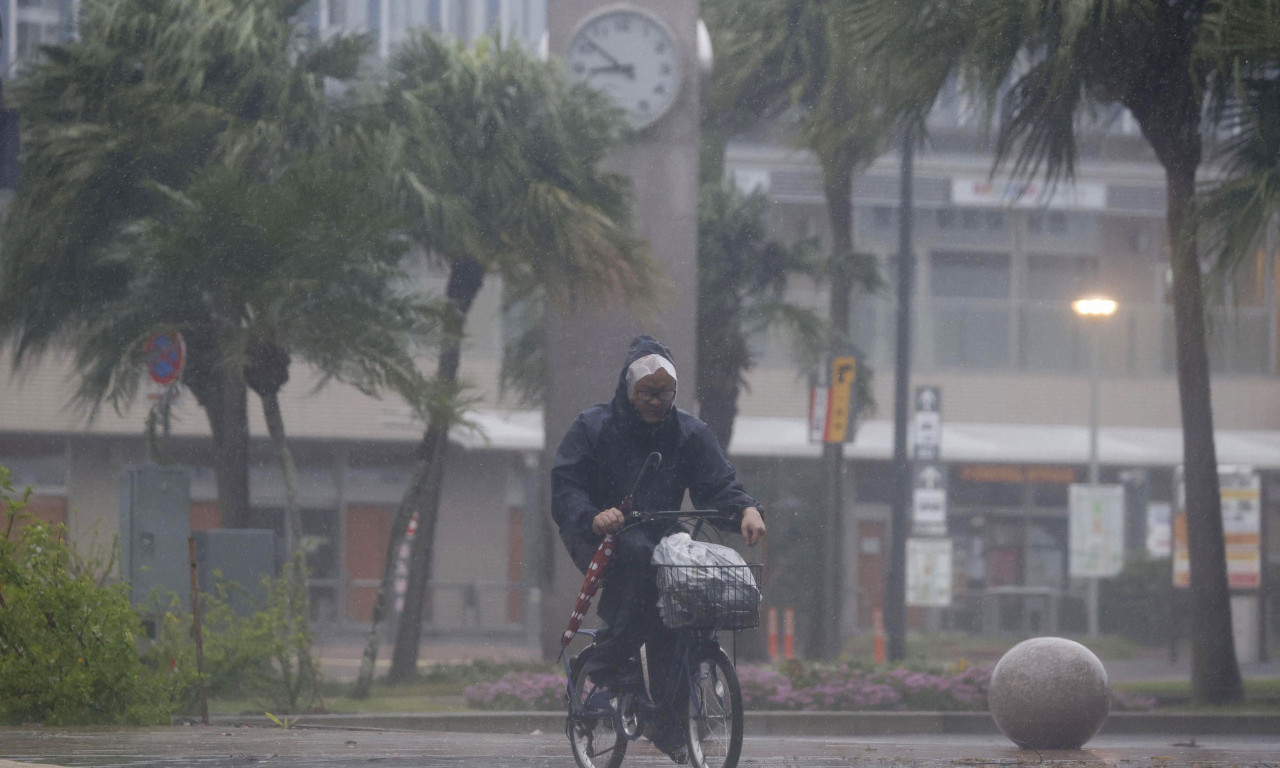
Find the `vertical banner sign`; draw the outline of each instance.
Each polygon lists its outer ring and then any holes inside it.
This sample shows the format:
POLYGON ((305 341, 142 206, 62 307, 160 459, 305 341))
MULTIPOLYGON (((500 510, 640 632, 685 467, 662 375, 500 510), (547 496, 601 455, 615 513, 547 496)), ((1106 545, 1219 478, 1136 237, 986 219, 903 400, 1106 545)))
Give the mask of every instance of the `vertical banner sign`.
POLYGON ((855 396, 857 376, 857 359, 850 355, 830 357, 830 363, 823 365, 819 378, 814 381, 810 391, 809 436, 811 443, 853 443, 855 431, 855 396))
MULTIPOLYGON (((1259 588, 1261 581, 1261 485, 1259 475, 1250 467, 1224 467, 1219 468, 1220 492, 1228 583, 1229 589, 1250 590, 1259 588)), ((1180 467, 1175 479, 1177 502, 1173 526, 1174 549, 1173 578, 1175 587, 1186 588, 1190 586, 1190 569, 1186 519, 1185 490, 1180 467)))
POLYGON ((951 605, 952 557, 952 544, 950 539, 940 538, 912 538, 907 541, 906 604, 911 606, 944 607, 951 605))
POLYGON ((939 458, 941 438, 941 403, 940 388, 933 386, 922 386, 917 388, 915 400, 914 458, 918 461, 934 461, 939 458))
POLYGON ((1165 502, 1150 502, 1147 509, 1147 527, 1146 548, 1149 556, 1153 558, 1166 558, 1172 555, 1172 508, 1170 504, 1165 502))
POLYGON ((912 535, 937 537, 947 535, 947 471, 945 465, 939 462, 916 462, 915 467, 915 476, 913 494, 912 535))
POLYGON ((1103 578, 1115 576, 1122 571, 1124 556, 1124 489, 1122 485, 1099 485, 1073 484, 1069 487, 1069 548, 1070 552, 1069 573, 1073 578, 1103 578))
POLYGON ((830 387, 822 384, 815 383, 810 389, 809 428, 809 442, 814 443, 825 443, 827 424, 827 416, 830 387))

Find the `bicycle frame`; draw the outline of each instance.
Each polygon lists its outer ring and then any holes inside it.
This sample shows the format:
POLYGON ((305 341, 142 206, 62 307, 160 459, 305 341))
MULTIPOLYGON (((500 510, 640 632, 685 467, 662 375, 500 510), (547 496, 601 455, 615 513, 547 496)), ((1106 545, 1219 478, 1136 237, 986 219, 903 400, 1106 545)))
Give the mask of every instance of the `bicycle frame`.
MULTIPOLYGON (((685 694, 692 700, 696 700, 696 679, 692 664, 692 657, 695 652, 708 646, 720 649, 715 630, 695 628, 676 630, 676 656, 679 661, 668 670, 665 688, 666 694, 665 700, 653 701, 639 692, 635 692, 641 710, 646 713, 668 707, 673 703, 682 679, 686 689, 685 694)), ((566 676, 566 695, 571 717, 613 717, 615 713, 614 706, 589 710, 574 694, 578 680, 573 673, 570 656, 566 653, 563 660, 566 676)), ((594 640, 597 630, 579 630, 594 640)), ((633 741, 641 737, 640 733, 628 734, 628 740, 633 741)), ((581 669, 578 674, 586 674, 581 669)))
MULTIPOLYGON (((690 665, 690 658, 693 651, 709 644, 719 648, 715 630, 696 628, 676 630, 676 658, 680 661, 668 670, 665 690, 667 694, 665 701, 651 702, 648 696, 639 695, 638 700, 643 711, 651 711, 671 704, 683 676, 690 695, 694 692, 695 680, 690 665)), ((628 515, 628 521, 614 536, 619 536, 627 530, 644 525, 667 521, 674 525, 682 521, 694 523, 692 535, 696 536, 705 522, 714 519, 731 520, 732 516, 713 510, 670 511, 646 512, 634 511, 628 515)), ((587 710, 583 702, 578 701, 574 693, 577 681, 574 676, 569 653, 562 654, 566 677, 566 698, 569 703, 570 715, 574 717, 603 716, 612 713, 612 709, 587 710)), ((579 629, 577 633, 588 635, 594 642, 598 629, 579 629)), ((629 736, 630 741, 639 738, 637 734, 629 736)))

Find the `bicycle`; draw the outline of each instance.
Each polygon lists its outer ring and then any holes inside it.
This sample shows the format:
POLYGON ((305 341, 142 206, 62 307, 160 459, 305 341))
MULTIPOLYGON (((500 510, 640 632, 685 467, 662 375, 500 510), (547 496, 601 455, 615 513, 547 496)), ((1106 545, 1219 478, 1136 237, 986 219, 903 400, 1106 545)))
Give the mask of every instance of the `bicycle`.
MULTIPOLYGON (((739 759, 743 735, 742 693, 733 663, 718 642, 716 631, 745 629, 759 625, 758 599, 748 600, 750 611, 743 608, 742 594, 725 595, 724 590, 758 589, 762 574, 762 565, 705 566, 658 566, 659 589, 679 589, 686 596, 699 598, 697 614, 683 617, 682 626, 676 628, 675 663, 667 673, 664 701, 651 700, 647 665, 641 666, 642 688, 638 691, 634 685, 597 686, 586 672, 601 647, 594 643, 597 630, 578 630, 594 641, 575 657, 565 656, 567 717, 566 732, 578 768, 620 768, 629 742, 641 737, 647 715, 675 705, 677 696, 684 695, 686 748, 693 768, 735 768, 739 759), (675 569, 698 569, 693 574, 675 575, 675 569)), ((715 510, 632 512, 624 529, 670 518, 673 531, 693 521, 695 538, 706 520, 731 518, 715 510)))

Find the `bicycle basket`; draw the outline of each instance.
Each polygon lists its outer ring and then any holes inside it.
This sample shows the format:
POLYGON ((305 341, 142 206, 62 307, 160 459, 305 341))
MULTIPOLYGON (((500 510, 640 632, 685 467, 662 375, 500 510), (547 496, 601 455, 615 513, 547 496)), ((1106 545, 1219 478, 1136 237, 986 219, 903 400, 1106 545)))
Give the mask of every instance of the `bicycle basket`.
POLYGON ((672 629, 695 628, 736 630, 759 626, 759 605, 762 597, 758 586, 762 576, 762 565, 657 565, 658 604, 661 617, 665 625, 672 629))

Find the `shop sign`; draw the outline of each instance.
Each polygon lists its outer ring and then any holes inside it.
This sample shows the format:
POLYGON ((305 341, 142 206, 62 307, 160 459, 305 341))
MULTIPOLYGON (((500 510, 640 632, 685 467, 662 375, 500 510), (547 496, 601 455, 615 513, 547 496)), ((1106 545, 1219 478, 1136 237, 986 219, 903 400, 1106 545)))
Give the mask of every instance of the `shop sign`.
MULTIPOLYGON (((1249 467, 1219 467, 1219 479, 1228 585, 1230 589, 1254 590, 1259 588, 1261 581, 1261 484, 1259 475, 1249 467)), ((1190 586, 1190 563, 1187 533, 1185 495, 1182 472, 1180 467, 1175 480, 1178 503, 1173 525, 1174 542, 1173 581, 1175 587, 1186 588, 1190 586)))
POLYGON ((1104 578, 1118 575, 1124 567, 1124 489, 1122 485, 1098 485, 1072 484, 1069 489, 1069 574, 1076 578, 1104 578))
POLYGON ((947 538, 912 538, 907 540, 906 604, 910 606, 945 607, 951 605, 952 567, 952 541, 947 538))

